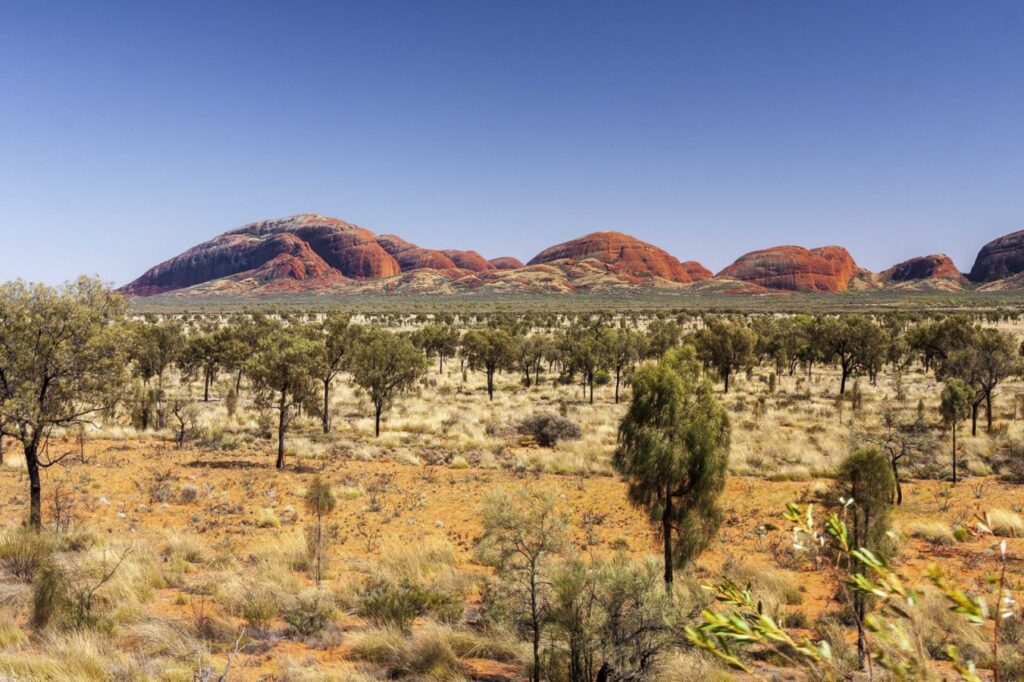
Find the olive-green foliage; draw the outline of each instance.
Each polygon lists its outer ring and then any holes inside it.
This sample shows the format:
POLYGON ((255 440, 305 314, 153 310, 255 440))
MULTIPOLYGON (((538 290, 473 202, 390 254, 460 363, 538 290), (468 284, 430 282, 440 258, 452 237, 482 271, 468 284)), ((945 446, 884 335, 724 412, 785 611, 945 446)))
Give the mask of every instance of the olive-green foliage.
POLYGON ((368 393, 375 410, 375 434, 379 436, 381 418, 383 413, 398 395, 408 390, 422 377, 426 370, 426 359, 407 337, 395 334, 382 329, 374 328, 363 333, 351 354, 349 367, 354 382, 368 393))
POLYGON ((717 500, 725 485, 730 429, 728 416, 715 397, 709 383, 695 380, 686 352, 660 362, 641 366, 632 382, 634 396, 619 428, 619 445, 613 456, 613 465, 627 479, 629 497, 632 503, 647 510, 661 532, 666 552, 666 583, 672 582, 672 565, 685 565, 700 553, 716 533, 721 521, 721 512, 717 500))

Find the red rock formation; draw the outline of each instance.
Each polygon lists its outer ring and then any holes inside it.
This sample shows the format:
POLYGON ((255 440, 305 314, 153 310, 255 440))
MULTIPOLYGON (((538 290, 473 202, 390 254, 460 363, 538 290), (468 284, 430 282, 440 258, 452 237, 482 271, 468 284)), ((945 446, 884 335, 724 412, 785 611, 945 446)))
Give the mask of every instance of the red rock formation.
POLYGON ((853 259, 844 248, 836 246, 827 246, 809 250, 799 246, 779 246, 746 254, 716 275, 752 283, 770 289, 797 291, 840 292, 847 290, 850 280, 857 271, 857 267, 853 259))
POLYGON ((894 282, 903 282, 928 279, 935 279, 962 280, 962 275, 948 256, 944 254, 934 254, 929 256, 916 257, 900 263, 880 273, 883 280, 894 282))
POLYGON ((377 235, 376 240, 399 264, 403 272, 420 269, 435 269, 439 270, 452 269, 457 267, 453 260, 438 250, 422 248, 393 235, 377 235))
POLYGON ((513 270, 525 267, 522 261, 514 257, 501 257, 490 259, 490 263, 498 270, 513 270))
POLYGON ((691 261, 684 264, 663 250, 625 234, 617 232, 596 232, 546 249, 533 258, 527 265, 533 265, 563 261, 580 261, 586 259, 594 259, 608 265, 613 273, 630 277, 648 278, 655 277, 678 283, 688 283, 711 277, 711 273, 698 263, 691 261))
POLYGON ((980 251, 968 276, 972 282, 985 283, 1007 278, 1024 271, 1024 229, 998 238, 986 244, 980 251))
POLYGON ((446 256, 452 260, 458 268, 469 270, 473 272, 485 272, 495 270, 495 266, 475 251, 469 251, 453 250, 449 249, 442 252, 446 256))

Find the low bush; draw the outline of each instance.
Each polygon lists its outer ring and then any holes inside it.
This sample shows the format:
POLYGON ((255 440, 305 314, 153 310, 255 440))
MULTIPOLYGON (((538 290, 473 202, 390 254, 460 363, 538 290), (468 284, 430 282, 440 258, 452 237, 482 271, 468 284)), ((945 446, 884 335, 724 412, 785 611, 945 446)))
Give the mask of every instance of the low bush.
POLYGON ((310 637, 320 634, 332 621, 334 614, 334 608, 329 596, 325 593, 315 590, 309 590, 297 596, 294 603, 283 612, 284 619, 288 625, 290 635, 301 637, 310 637))
POLYGON ((579 439, 581 435, 580 427, 569 419, 550 413, 539 413, 530 416, 519 422, 517 426, 517 432, 522 435, 533 437, 537 444, 543 447, 554 447, 559 441, 579 439))

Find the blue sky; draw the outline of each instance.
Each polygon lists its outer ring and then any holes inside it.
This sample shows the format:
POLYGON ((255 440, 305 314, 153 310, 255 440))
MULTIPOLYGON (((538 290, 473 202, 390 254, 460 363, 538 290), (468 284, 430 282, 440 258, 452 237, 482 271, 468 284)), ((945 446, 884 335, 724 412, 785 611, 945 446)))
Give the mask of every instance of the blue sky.
POLYGON ((1018 2, 497 2, 123 2, 33 2, 0 0, 0 275, 56 282, 84 272, 121 284, 199 241, 252 220, 308 212, 324 213, 433 247, 475 248, 486 255, 528 257, 554 243, 599 229, 621 229, 717 271, 745 251, 781 243, 845 245, 861 265, 877 270, 914 255, 945 251, 966 271, 984 242, 1024 226, 1024 5, 1018 2))

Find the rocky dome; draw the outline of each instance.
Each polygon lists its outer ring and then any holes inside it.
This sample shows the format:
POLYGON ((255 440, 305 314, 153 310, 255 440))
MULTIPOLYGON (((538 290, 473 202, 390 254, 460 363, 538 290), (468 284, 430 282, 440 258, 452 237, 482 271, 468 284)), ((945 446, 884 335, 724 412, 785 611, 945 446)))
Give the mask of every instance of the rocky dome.
POLYGON ((470 251, 452 250, 443 250, 443 254, 453 261, 457 267, 475 272, 485 272, 497 269, 494 265, 475 251, 470 251))
POLYGON ((501 257, 490 259, 490 263, 498 270, 511 270, 520 269, 526 266, 518 258, 506 256, 507 257, 501 257))
POLYGON ((656 277, 673 282, 684 284, 709 278, 713 274, 695 261, 681 262, 661 249, 625 234, 617 232, 596 232, 545 249, 528 262, 528 266, 564 261, 575 262, 592 259, 608 265, 611 271, 617 274, 631 277, 646 278, 656 277))
POLYGON ((795 246, 779 246, 747 253, 716 275, 751 283, 765 288, 804 292, 841 292, 847 290, 851 279, 857 272, 857 265, 846 249, 836 246, 828 246, 811 249, 795 246))
POLYGON ((926 256, 916 257, 900 263, 880 273, 882 278, 887 281, 898 282, 904 282, 931 279, 961 280, 962 276, 950 257, 944 254, 934 254, 926 256))
POLYGON ((968 276, 971 281, 981 283, 990 282, 1010 277, 1024 271, 1024 229, 998 238, 986 244, 980 251, 968 276))

